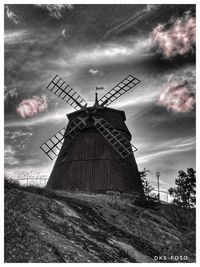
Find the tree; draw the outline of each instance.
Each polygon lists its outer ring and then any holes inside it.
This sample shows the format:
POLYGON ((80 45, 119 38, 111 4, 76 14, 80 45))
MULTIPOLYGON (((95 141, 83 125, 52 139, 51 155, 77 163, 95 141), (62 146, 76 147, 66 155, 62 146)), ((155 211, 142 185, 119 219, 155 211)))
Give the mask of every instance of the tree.
POLYGON ((187 168, 187 172, 183 171, 184 170, 179 170, 178 174, 178 178, 174 181, 177 186, 173 188, 171 187, 168 191, 170 195, 174 198, 173 201, 173 203, 184 208, 194 208, 196 205, 196 171, 192 168, 187 168))
POLYGON ((147 199, 154 198, 156 198, 156 194, 152 192, 155 190, 154 187, 152 187, 147 179, 147 176, 150 171, 148 169, 144 168, 144 170, 140 172, 140 176, 142 183, 145 196, 147 199))

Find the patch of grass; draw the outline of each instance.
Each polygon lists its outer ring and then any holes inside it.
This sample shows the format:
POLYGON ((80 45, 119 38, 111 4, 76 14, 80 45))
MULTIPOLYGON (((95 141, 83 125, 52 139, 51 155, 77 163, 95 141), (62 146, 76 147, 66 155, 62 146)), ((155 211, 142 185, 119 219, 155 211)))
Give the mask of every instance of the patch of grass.
POLYGON ((4 183, 4 188, 7 189, 12 189, 17 188, 15 189, 21 188, 21 187, 18 181, 11 179, 10 179, 6 177, 5 176, 4 183))

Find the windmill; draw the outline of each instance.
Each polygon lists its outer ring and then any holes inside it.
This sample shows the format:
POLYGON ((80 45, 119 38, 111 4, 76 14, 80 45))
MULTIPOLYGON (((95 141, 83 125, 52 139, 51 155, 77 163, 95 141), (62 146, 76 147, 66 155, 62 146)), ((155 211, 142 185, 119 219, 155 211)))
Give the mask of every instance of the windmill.
POLYGON ((51 138, 41 145, 41 148, 51 160, 57 158, 47 184, 47 188, 55 190, 94 192, 121 191, 119 192, 131 193, 140 198, 144 196, 141 182, 137 166, 133 152, 137 150, 130 142, 131 135, 125 123, 125 112, 118 109, 108 108, 109 105, 138 84, 141 81, 131 75, 129 75, 108 92, 99 101, 96 92, 95 102, 93 106, 87 108, 87 102, 69 85, 60 77, 56 75, 47 87, 47 89, 73 107, 76 111, 66 115, 69 120, 68 125, 57 132, 51 138))

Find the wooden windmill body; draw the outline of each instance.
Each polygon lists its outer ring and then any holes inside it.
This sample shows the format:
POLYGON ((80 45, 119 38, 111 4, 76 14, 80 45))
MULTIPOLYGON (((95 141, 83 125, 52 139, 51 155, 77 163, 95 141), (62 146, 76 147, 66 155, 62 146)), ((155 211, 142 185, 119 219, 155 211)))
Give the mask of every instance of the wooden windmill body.
POLYGON ((96 100, 93 107, 87 107, 84 100, 71 88, 68 88, 63 80, 56 75, 47 88, 52 92, 67 102, 72 101, 73 96, 77 94, 71 103, 78 110, 67 115, 69 121, 67 127, 62 129, 40 147, 52 159, 57 156, 57 158, 47 184, 47 188, 55 190, 59 190, 85 192, 93 192, 104 193, 108 191, 131 193, 136 197, 140 198, 144 197, 143 189, 133 151, 136 148, 130 143, 131 135, 125 123, 126 118, 124 111, 108 108, 108 105, 134 86, 141 81, 129 75, 120 83, 112 89, 103 97, 98 101, 96 93, 96 100))

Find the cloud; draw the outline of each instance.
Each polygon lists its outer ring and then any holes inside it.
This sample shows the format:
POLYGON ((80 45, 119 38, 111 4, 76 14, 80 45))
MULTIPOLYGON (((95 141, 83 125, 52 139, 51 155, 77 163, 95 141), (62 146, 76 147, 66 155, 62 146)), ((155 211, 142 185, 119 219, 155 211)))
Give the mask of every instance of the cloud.
POLYGON ((20 125, 17 127, 12 127, 14 128, 6 127, 5 125, 5 145, 7 153, 6 156, 5 154, 6 158, 7 159, 5 163, 10 166, 14 161, 18 166, 22 166, 24 167, 28 165, 40 164, 40 155, 38 154, 39 146, 39 145, 36 138, 37 134, 35 128, 31 127, 24 127, 20 125), (9 149, 6 148, 8 147, 9 149))
POLYGON ((88 62, 88 64, 91 63, 104 63, 109 62, 107 63, 116 62, 121 62, 124 60, 129 60, 133 58, 141 57, 146 54, 145 53, 149 51, 149 45, 148 47, 149 42, 148 38, 143 38, 139 39, 129 38, 129 40, 125 40, 125 38, 123 42, 119 41, 120 42, 109 42, 95 46, 89 46, 85 49, 80 50, 74 54, 74 62, 78 64, 88 62))
POLYGON ((169 110, 182 113, 187 112, 194 108, 195 103, 196 99, 193 93, 190 93, 187 86, 188 82, 184 81, 183 83, 171 82, 167 84, 165 88, 161 91, 158 101, 158 104, 164 106, 169 110))
POLYGON ((8 99, 12 98, 16 98, 18 94, 17 91, 18 90, 14 87, 12 88, 8 88, 6 85, 4 88, 4 101, 8 101, 8 99))
POLYGON ((184 55, 190 51, 192 51, 194 47, 196 40, 196 23, 195 18, 188 14, 184 17, 180 18, 178 18, 168 29, 166 24, 160 24, 156 27, 153 30, 151 34, 150 39, 151 43, 160 50, 163 54, 165 58, 171 58, 177 55, 184 55))
POLYGON ((158 94, 156 91, 151 92, 147 92, 146 90, 145 94, 145 98, 144 95, 140 96, 135 96, 134 98, 130 97, 126 97, 128 98, 124 100, 121 100, 117 103, 112 104, 112 107, 117 108, 122 108, 129 106, 133 107, 136 106, 146 105, 152 103, 154 103, 158 94))
POLYGON ((4 163, 8 165, 17 165, 19 163, 18 159, 15 158, 16 152, 11 145, 5 145, 4 150, 4 163))
MULTIPOLYGON (((11 142, 17 140, 15 139, 22 138, 22 139, 24 140, 22 141, 27 140, 33 135, 33 133, 29 131, 30 132, 25 131, 27 132, 20 130, 22 129, 19 129, 15 131, 13 130, 14 131, 5 130, 5 139, 9 139, 11 142)), ((18 139, 17 142, 19 141, 18 139)))
POLYGON ((62 110, 59 109, 55 111, 55 110, 52 111, 38 117, 30 118, 32 119, 22 121, 16 120, 10 121, 5 123, 5 126, 8 127, 14 127, 25 126, 29 127, 47 124, 52 122, 53 120, 55 123, 60 125, 61 123, 65 124, 67 123, 66 114, 67 113, 69 113, 73 111, 73 109, 69 107, 68 109, 62 110))
POLYGON ((61 34, 65 39, 66 35, 66 29, 64 28, 61 33, 61 34))
MULTIPOLYGON (((145 8, 143 8, 137 12, 133 12, 135 13, 130 17, 122 22, 121 22, 105 33, 102 39, 104 40, 114 36, 117 35, 118 35, 124 31, 127 31, 127 29, 131 29, 132 32, 136 32, 137 33, 141 30, 138 26, 137 28, 138 23, 141 23, 141 21, 145 21, 149 17, 150 13, 154 13, 159 7, 161 5, 154 5, 156 4, 151 5, 149 4, 143 7, 145 8)), ((117 21, 118 23, 118 20, 117 21)))
POLYGON ((89 72, 91 75, 96 76, 103 76, 103 71, 101 71, 97 69, 90 69, 89 72))
POLYGON ((16 111, 21 117, 25 119, 27 117, 32 117, 43 111, 47 110, 48 106, 46 96, 40 96, 42 97, 36 96, 31 97, 33 98, 23 100, 16 109, 16 111))
POLYGON ((5 31, 4 36, 4 41, 5 45, 10 44, 15 44, 27 42, 30 42, 30 39, 28 38, 30 34, 27 30, 17 30, 13 31, 9 30, 10 31, 5 31))
MULTIPOLYGON (((148 153, 139 157, 137 157, 137 162, 138 164, 151 162, 152 160, 164 158, 167 159, 167 157, 170 157, 170 155, 174 155, 176 153, 182 153, 187 151, 194 150, 196 142, 195 143, 195 138, 187 138, 185 139, 175 139, 170 142, 166 142, 165 144, 157 145, 156 144, 156 149, 151 151, 148 153)), ((153 144, 152 147, 154 147, 153 144)))
POLYGON ((37 4, 39 5, 35 5, 37 6, 47 10, 48 11, 50 16, 58 20, 61 19, 62 16, 66 8, 67 9, 71 10, 73 9, 73 5, 71 4, 51 4, 47 5, 41 4, 37 4))
POLYGON ((161 5, 153 4, 147 4, 146 7, 146 11, 149 12, 154 9, 156 9, 161 5))
POLYGON ((19 23, 19 20, 17 20, 21 18, 15 14, 10 8, 9 10, 9 8, 6 4, 5 8, 6 6, 6 13, 7 17, 12 23, 17 24, 19 23))
MULTIPOLYGON (((33 131, 32 133, 29 128, 29 131, 26 130, 26 131, 23 130, 18 128, 17 130, 7 130, 6 127, 4 133, 5 141, 6 143, 13 146, 14 148, 18 150, 18 152, 22 150, 23 149, 25 149, 30 139, 33 135, 33 131)), ((26 129, 28 129, 27 127, 26 129)))

